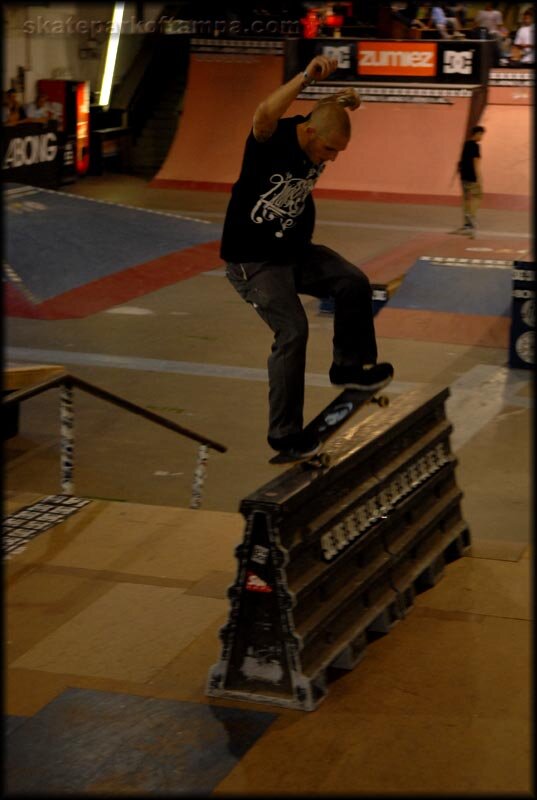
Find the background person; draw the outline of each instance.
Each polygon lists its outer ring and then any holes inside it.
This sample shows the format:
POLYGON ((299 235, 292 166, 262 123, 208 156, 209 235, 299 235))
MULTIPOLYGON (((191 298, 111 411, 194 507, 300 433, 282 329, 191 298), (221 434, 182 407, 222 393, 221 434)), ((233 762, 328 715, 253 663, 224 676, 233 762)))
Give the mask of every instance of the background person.
POLYGON ((50 120, 52 115, 48 102, 48 98, 46 94, 39 92, 36 97, 36 100, 28 105, 26 109, 27 121, 32 122, 40 122, 45 124, 50 120))
POLYGON ((514 43, 514 47, 519 49, 521 55, 518 61, 512 63, 520 66, 529 65, 534 65, 534 28, 533 13, 530 8, 523 13, 522 23, 515 36, 514 43))
POLYGON ((472 129, 470 138, 465 141, 460 160, 457 167, 460 177, 462 189, 463 211, 464 225, 452 233, 470 236, 475 239, 476 227, 476 216, 482 197, 481 155, 479 144, 485 132, 485 127, 476 124, 472 129))
POLYGON ((431 3, 431 8, 430 21, 431 27, 437 30, 441 37, 447 39, 461 37, 459 20, 455 17, 448 17, 445 10, 445 3, 439 2, 431 3))
POLYGON ((24 108, 19 102, 15 91, 12 87, 4 93, 3 116, 3 124, 7 126, 15 125, 26 121, 26 114, 24 108))
POLYGON ((495 43, 495 65, 499 64, 501 59, 507 56, 510 44, 508 38, 508 31, 504 24, 502 13, 498 10, 496 2, 487 2, 484 8, 478 11, 475 18, 475 28, 485 28, 489 36, 495 43))

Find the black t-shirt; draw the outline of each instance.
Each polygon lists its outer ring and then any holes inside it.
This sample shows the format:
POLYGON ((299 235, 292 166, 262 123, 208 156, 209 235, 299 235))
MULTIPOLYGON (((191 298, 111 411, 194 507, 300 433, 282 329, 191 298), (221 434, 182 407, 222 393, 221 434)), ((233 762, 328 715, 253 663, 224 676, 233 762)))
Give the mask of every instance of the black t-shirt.
POLYGON ((242 262, 271 260, 281 262, 291 257, 311 241, 315 218, 315 209, 311 192, 325 165, 313 165, 298 143, 296 127, 307 118, 301 116, 280 119, 273 135, 265 142, 256 142, 252 130, 247 138, 239 180, 234 184, 224 223, 220 253, 222 260, 238 263, 242 262))
POLYGON ((474 140, 467 140, 464 145, 460 161, 459 162, 459 171, 462 181, 475 182, 477 178, 474 167, 474 158, 480 158, 480 151, 479 144, 474 140))

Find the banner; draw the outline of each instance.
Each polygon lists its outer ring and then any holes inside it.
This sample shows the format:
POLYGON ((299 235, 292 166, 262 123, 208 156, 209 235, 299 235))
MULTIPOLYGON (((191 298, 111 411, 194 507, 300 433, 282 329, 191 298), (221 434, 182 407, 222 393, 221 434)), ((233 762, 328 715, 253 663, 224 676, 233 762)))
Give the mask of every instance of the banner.
POLYGON ((57 123, 53 121, 46 124, 30 122, 23 122, 13 126, 7 126, 3 127, 2 144, 2 176, 4 181, 14 182, 46 188, 57 188, 60 183, 60 175, 63 156, 63 136, 58 131, 57 123))
POLYGON ((285 45, 285 81, 307 68, 307 64, 318 54, 338 59, 338 67, 329 80, 317 82, 320 86, 345 82, 394 82, 462 85, 487 85, 488 73, 493 61, 494 42, 487 40, 366 40, 325 38, 321 39, 287 39, 285 45))
POLYGON ((435 78, 437 71, 437 44, 433 42, 391 42, 370 41, 357 43, 357 73, 358 77, 376 75, 395 77, 435 78))

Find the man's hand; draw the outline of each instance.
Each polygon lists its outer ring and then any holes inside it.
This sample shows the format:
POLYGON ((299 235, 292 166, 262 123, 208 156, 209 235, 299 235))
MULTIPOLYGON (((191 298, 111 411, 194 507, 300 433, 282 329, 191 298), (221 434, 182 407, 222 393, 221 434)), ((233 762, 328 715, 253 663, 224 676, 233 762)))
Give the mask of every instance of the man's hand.
POLYGON ((316 106, 323 105, 329 103, 338 103, 352 111, 360 107, 361 103, 359 92, 352 88, 348 88, 330 94, 318 100, 316 106))
POLYGON ((308 75, 310 80, 315 81, 324 80, 330 76, 338 67, 338 59, 325 56, 317 56, 311 60, 304 72, 308 75))
POLYGON ((349 87, 347 89, 334 93, 333 97, 335 101, 352 111, 360 107, 361 103, 361 98, 358 92, 354 89, 349 87))

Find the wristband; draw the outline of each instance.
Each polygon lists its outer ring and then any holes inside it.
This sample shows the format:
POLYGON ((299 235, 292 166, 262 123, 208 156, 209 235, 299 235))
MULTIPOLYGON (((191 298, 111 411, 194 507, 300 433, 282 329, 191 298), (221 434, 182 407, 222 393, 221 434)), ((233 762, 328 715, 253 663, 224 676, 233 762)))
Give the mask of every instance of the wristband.
POLYGON ((303 88, 308 86, 314 83, 315 81, 312 77, 311 78, 307 72, 308 71, 304 71, 303 76, 303 88))

